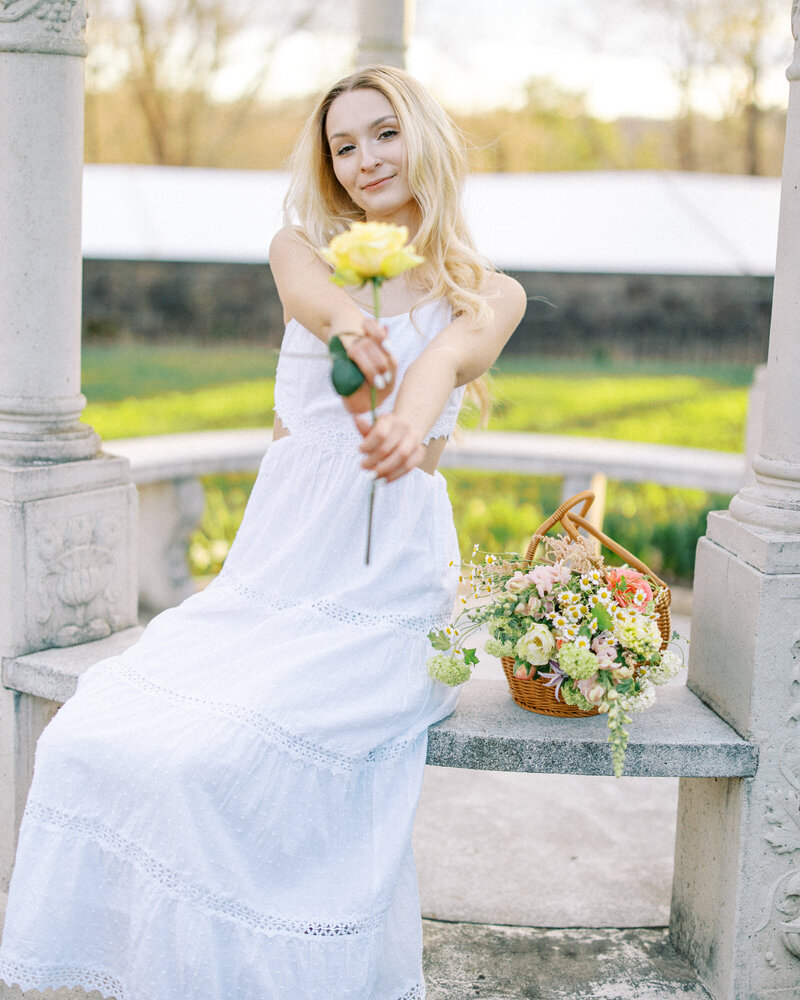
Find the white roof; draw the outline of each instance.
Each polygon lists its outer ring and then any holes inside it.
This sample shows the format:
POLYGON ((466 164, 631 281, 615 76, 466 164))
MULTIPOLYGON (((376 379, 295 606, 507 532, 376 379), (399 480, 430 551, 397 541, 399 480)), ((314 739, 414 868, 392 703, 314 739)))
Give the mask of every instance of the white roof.
MULTIPOLYGON (((479 250, 501 268, 538 271, 768 275, 774 273, 780 188, 779 179, 651 171, 473 174, 467 191, 467 211, 479 250)), ((286 173, 117 165, 86 165, 84 177, 83 248, 86 258, 266 263, 270 240, 281 224, 283 196, 288 182, 286 173)))

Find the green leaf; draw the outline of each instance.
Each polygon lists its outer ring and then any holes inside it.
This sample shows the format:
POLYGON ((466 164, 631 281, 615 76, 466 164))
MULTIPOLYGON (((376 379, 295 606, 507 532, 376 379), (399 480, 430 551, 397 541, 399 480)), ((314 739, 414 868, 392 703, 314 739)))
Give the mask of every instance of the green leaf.
POLYGON ((465 664, 470 665, 476 665, 479 661, 476 655, 476 649, 474 648, 472 649, 463 649, 464 659, 465 664))
POLYGON ((427 634, 432 647, 441 651, 447 651, 451 646, 450 640, 443 630, 433 630, 427 634))
POLYGON ((348 357, 336 356, 333 363, 331 377, 334 388, 339 395, 347 397, 353 394, 365 381, 364 375, 355 363, 348 357))
POLYGON ((338 335, 334 335, 329 341, 328 345, 331 355, 335 358, 340 356, 343 357, 347 357, 347 352, 341 339, 338 335))
POLYGON ((599 631, 603 631, 610 630, 613 624, 612 619, 607 609, 602 604, 598 603, 592 610, 592 616, 597 619, 599 631))

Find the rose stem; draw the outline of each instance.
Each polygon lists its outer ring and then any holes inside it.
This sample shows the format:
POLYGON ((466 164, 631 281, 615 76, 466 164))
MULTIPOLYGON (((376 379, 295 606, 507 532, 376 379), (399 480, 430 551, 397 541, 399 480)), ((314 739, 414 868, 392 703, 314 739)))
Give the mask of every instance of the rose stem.
MULTIPOLYGON (((368 512, 368 527, 365 562, 368 566, 370 562, 371 541, 375 490, 375 480, 373 479, 370 489, 368 512)), ((379 296, 379 282, 372 278, 373 302, 373 309, 376 321, 378 321, 380 309, 379 296)), ((376 395, 375 386, 370 386, 370 398, 372 423, 374 426, 376 419, 376 395)))

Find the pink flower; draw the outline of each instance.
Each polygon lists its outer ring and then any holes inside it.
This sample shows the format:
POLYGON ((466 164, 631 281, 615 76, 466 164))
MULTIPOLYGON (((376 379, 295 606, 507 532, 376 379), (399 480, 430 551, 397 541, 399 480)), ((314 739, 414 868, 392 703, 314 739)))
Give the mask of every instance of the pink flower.
POLYGON ((510 579, 505 584, 505 588, 509 593, 514 594, 519 593, 529 587, 531 583, 527 576, 520 571, 516 571, 510 579))
POLYGON ((550 592, 555 584, 560 582, 565 583, 569 581, 571 572, 559 563, 552 565, 541 565, 528 572, 527 576, 531 583, 535 584, 537 590, 540 597, 543 597, 550 592))
POLYGON ((527 679, 529 675, 528 670, 524 665, 520 665, 514 668, 514 676, 523 679, 527 679))
POLYGON ((577 681, 577 686, 585 698, 593 705, 599 705, 602 700, 605 690, 603 686, 597 681, 596 674, 591 677, 577 681))
MULTIPOLYGON (((630 606, 637 594, 643 594, 645 605, 654 599, 651 587, 641 572, 627 567, 611 568, 606 570, 606 581, 617 603, 623 607, 630 606)), ((635 602, 639 604, 641 597, 635 602)))

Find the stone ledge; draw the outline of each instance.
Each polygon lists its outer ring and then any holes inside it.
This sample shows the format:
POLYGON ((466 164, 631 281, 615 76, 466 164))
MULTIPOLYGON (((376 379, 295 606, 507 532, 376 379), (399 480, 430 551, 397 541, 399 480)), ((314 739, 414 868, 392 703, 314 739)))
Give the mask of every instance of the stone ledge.
MULTIPOLYGON (((607 439, 510 432, 463 432, 447 443, 440 464, 442 468, 469 468, 540 475, 592 477, 598 471, 615 480, 644 481, 733 493, 747 480, 745 455, 700 449, 607 439)), ((271 428, 257 428, 183 433, 103 442, 107 454, 123 456, 130 461, 132 477, 137 484, 223 472, 256 471, 271 441, 271 428)))
POLYGON ((2 660, 2 683, 7 688, 63 704, 75 691, 78 677, 93 664, 122 653, 138 639, 144 629, 137 626, 119 631, 104 639, 69 647, 55 648, 2 660))
MULTIPOLYGON (((605 717, 599 716, 573 719, 556 718, 527 712, 512 701, 506 681, 472 680, 464 688, 455 713, 430 728, 427 763, 431 765, 516 772, 606 775, 613 774, 605 717)), ((661 688, 654 708, 633 717, 624 771, 627 776, 748 777, 757 772, 758 748, 742 738, 688 689, 679 685, 661 688)))

